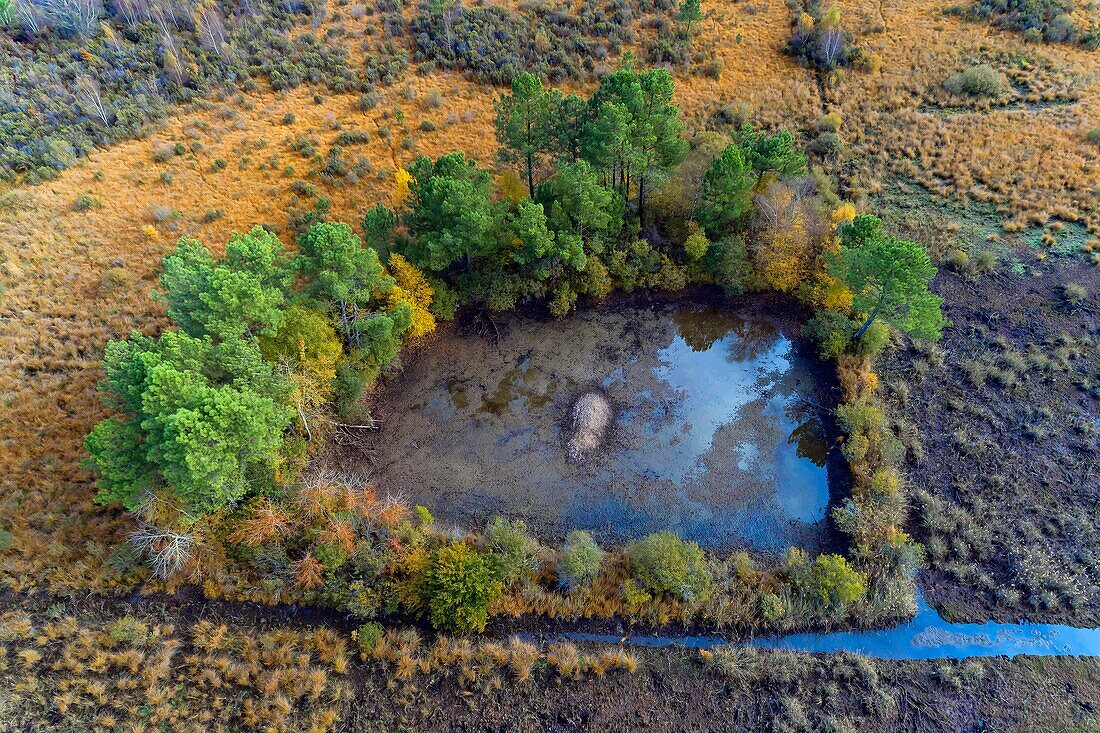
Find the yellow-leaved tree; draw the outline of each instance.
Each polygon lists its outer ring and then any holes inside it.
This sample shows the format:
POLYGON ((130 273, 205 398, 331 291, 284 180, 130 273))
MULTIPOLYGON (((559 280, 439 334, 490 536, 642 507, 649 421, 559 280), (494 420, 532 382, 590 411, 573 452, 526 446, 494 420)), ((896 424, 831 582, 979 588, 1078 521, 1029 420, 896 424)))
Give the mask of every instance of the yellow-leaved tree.
POLYGON ((818 266, 815 270, 810 297, 811 304, 818 308, 823 308, 844 313, 849 312, 852 306, 853 296, 851 290, 843 283, 832 277, 824 266, 824 259, 840 252, 840 241, 837 231, 839 227, 852 221, 857 213, 854 205, 848 202, 843 202, 830 214, 831 232, 823 238, 818 266))
POLYGON ((408 335, 411 338, 421 337, 434 331, 436 326, 435 318, 429 310, 434 292, 423 273, 403 256, 395 253, 389 256, 388 269, 396 283, 389 294, 389 305, 391 310, 403 303, 408 305, 412 311, 412 322, 408 335))
POLYGON ((399 168, 394 175, 394 187, 392 195, 392 202, 394 206, 398 208, 402 206, 408 198, 410 194, 410 182, 413 180, 411 175, 405 168, 399 168))
POLYGON ((755 235, 752 241, 751 252, 755 265, 770 287, 780 292, 789 292, 804 281, 811 268, 815 253, 803 199, 792 187, 781 181, 774 181, 754 197, 755 208, 753 227, 755 235))
POLYGON ((261 353, 295 385, 294 403, 300 420, 308 435, 313 437, 314 419, 333 398, 336 367, 344 352, 340 339, 326 314, 303 306, 293 306, 287 310, 285 322, 274 336, 258 338, 261 353))

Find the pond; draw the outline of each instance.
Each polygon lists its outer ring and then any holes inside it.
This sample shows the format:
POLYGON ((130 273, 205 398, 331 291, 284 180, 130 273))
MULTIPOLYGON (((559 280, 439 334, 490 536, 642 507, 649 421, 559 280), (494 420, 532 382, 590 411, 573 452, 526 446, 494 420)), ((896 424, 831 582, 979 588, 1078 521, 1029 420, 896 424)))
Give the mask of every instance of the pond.
POLYGON ((344 469, 368 474, 379 489, 430 509, 439 521, 465 527, 479 527, 494 513, 525 520, 541 538, 559 539, 573 528, 589 530, 602 542, 614 544, 666 528, 710 548, 780 551, 794 544, 815 552, 822 547, 830 498, 827 459, 833 438, 820 409, 815 373, 824 366, 800 351, 780 326, 781 318, 738 311, 714 304, 695 302, 606 307, 582 312, 560 321, 514 316, 498 327, 499 338, 445 331, 411 357, 404 371, 388 384, 375 409, 383 427, 365 447, 340 454, 344 469), (580 394, 596 391, 606 397, 614 416, 604 443, 583 462, 571 462, 565 452, 572 404, 580 394))

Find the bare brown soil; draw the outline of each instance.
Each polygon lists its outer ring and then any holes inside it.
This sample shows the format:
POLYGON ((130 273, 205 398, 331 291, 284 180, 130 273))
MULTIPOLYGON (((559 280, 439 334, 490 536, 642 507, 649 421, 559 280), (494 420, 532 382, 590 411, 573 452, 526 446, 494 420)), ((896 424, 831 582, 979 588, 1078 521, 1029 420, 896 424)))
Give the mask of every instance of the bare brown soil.
POLYGON ((371 678, 361 689, 341 727, 349 733, 373 731, 473 732, 522 731, 695 731, 702 732, 823 730, 892 732, 1023 731, 1093 730, 1100 723, 1095 712, 1100 702, 1100 664, 1092 659, 1022 657, 1012 661, 1003 657, 977 663, 901 662, 853 663, 852 658, 763 659, 771 671, 745 687, 703 667, 694 653, 670 651, 643 654, 644 671, 575 683, 542 678, 524 688, 505 683, 501 688, 466 697, 447 680, 423 689, 401 689, 371 678), (973 680, 960 679, 969 674, 981 675, 973 680))

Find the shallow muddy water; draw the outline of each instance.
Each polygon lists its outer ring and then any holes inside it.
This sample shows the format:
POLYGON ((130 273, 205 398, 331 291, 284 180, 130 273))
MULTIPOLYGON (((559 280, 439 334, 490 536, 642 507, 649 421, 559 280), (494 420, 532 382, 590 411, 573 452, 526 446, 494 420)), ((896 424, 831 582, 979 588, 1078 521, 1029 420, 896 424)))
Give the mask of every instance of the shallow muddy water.
POLYGON ((680 303, 590 310, 556 322, 515 316, 500 328, 500 339, 443 333, 412 357, 405 371, 388 385, 375 410, 384 427, 370 442, 371 462, 364 451, 344 451, 343 469, 369 473, 380 489, 429 508, 440 522, 479 527, 494 513, 527 520, 540 537, 559 538, 572 528, 588 529, 601 541, 613 544, 665 528, 712 548, 746 547, 775 552, 795 544, 813 550, 821 546, 829 501, 826 457, 830 440, 816 403, 813 365, 767 316, 749 316, 711 305, 680 303), (604 444, 583 465, 568 462, 565 451, 571 403, 587 389, 605 394, 616 416, 604 444))

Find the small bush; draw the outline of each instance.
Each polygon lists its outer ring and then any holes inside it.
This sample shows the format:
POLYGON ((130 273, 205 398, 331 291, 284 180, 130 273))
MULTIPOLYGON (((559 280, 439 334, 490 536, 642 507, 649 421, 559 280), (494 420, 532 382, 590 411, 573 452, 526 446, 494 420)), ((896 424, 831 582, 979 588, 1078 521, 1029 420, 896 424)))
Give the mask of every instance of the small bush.
POLYGON ((538 544, 531 536, 524 522, 520 520, 511 521, 499 516, 494 516, 488 523, 482 536, 481 546, 489 553, 496 577, 506 584, 514 583, 530 576, 537 568, 538 544))
POLYGON ((337 412, 341 419, 354 422, 361 418, 363 409, 358 401, 368 385, 364 374, 348 361, 343 361, 337 367, 334 383, 334 390, 337 412))
POLYGON ((981 64, 953 74, 944 81, 943 86, 951 94, 974 97, 995 98, 1002 96, 1008 88, 1008 82, 1002 74, 991 66, 985 64, 981 64))
POLYGON ((464 543, 456 543, 437 549, 426 576, 427 605, 431 622, 436 629, 461 632, 484 631, 488 616, 488 606, 501 590, 500 582, 496 579, 490 558, 476 549, 464 543))
POLYGON ((361 626, 352 633, 353 638, 357 643, 362 654, 368 657, 372 656, 379 643, 385 635, 385 629, 377 622, 370 622, 361 626))
POLYGON ((149 637, 149 629, 147 624, 132 616, 127 615, 115 622, 110 632, 111 637, 115 642, 138 646, 144 643, 149 637))
POLYGON ((843 118, 839 112, 834 110, 818 118, 814 123, 814 129, 819 133, 829 132, 838 133, 843 122, 843 118))
POLYGON ((567 590, 590 585, 599 574, 603 552, 589 533, 575 529, 567 535, 557 566, 558 582, 559 586, 567 590))
POLYGON ((349 130, 340 133, 336 139, 335 144, 337 146, 344 147, 352 145, 369 143, 370 137, 369 133, 361 130, 349 130))
POLYGON ((808 144, 807 151, 819 157, 832 159, 841 156, 844 151, 844 146, 842 140, 836 132, 827 131, 821 133, 808 144))
POLYGON ((173 217, 173 212, 172 208, 166 205, 155 205, 150 208, 150 214, 154 222, 161 223, 173 217))
POLYGON ((377 92, 372 91, 360 95, 358 105, 360 111, 369 111, 375 109, 381 101, 381 95, 377 92))
POLYGON ((102 201, 97 197, 90 194, 83 194, 77 198, 74 204, 74 209, 81 212, 96 209, 102 208, 102 201))
POLYGON ((1071 305, 1076 306, 1081 304, 1088 296, 1088 291, 1080 284, 1071 282, 1064 285, 1063 290, 1063 295, 1066 301, 1071 305))
POLYGON ((697 543, 684 541, 672 532, 664 531, 650 535, 643 540, 630 543, 627 548, 631 568, 639 582, 653 592, 671 595, 690 602, 704 599, 710 588, 712 579, 704 553, 697 543))
POLYGON ((1085 140, 1090 143, 1100 146, 1100 126, 1098 126, 1093 128, 1085 133, 1085 140))
POLYGON ((834 359, 846 351, 856 327, 850 318, 844 314, 834 310, 824 309, 819 311, 804 325, 804 333, 818 344, 819 355, 825 360, 834 359))
POLYGON ((996 269, 997 263, 997 255, 991 250, 981 250, 973 260, 973 264, 975 271, 981 274, 987 274, 991 273, 996 269))
POLYGON ((691 260, 698 260, 706 255, 709 245, 705 232, 700 228, 687 237, 684 243, 685 252, 691 260))
POLYGON ((813 577, 819 601, 826 607, 836 610, 841 610, 848 604, 862 598, 866 591, 866 580, 863 575, 852 568, 843 556, 832 554, 821 554, 813 562, 813 577))
POLYGON ((947 260, 952 269, 958 272, 965 272, 969 267, 971 258, 965 250, 959 249, 954 249, 948 256, 947 260))
POLYGON ((165 163, 169 161, 177 155, 175 147, 176 146, 165 143, 157 146, 154 150, 153 155, 154 161, 158 163, 165 163))
POLYGON ((853 352, 862 356, 874 356, 882 352, 889 342, 890 336, 890 328, 884 323, 877 320, 871 324, 860 338, 853 345, 853 352))

